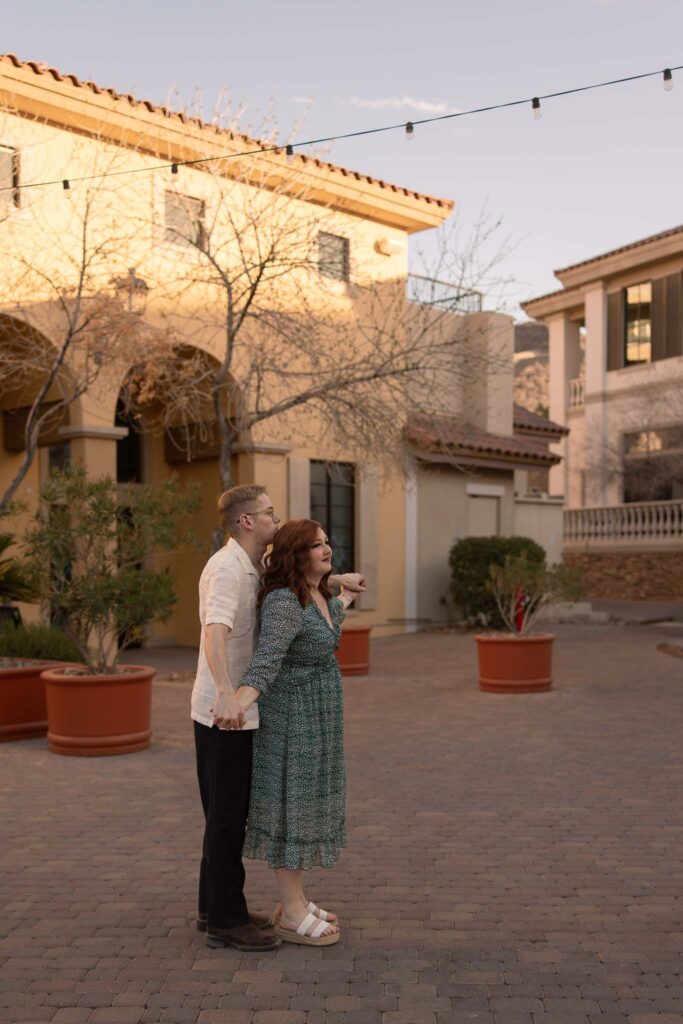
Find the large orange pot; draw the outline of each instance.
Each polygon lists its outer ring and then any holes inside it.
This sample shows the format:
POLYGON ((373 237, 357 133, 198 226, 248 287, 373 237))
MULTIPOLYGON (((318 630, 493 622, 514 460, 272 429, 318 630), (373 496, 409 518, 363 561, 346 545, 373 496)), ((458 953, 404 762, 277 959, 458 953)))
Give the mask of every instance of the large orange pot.
POLYGON ((338 662, 343 675, 363 675, 369 673, 369 642, 371 627, 367 626, 351 626, 343 629, 341 635, 340 642, 336 652, 338 662))
POLYGON ((151 685, 156 669, 142 666, 126 666, 117 672, 105 675, 74 674, 65 669, 47 670, 42 673, 47 699, 49 749, 54 753, 79 756, 100 756, 131 753, 147 748, 151 740, 151 685))
POLYGON ((481 689, 488 692, 519 693, 540 692, 550 690, 552 683, 552 656, 554 636, 550 634, 519 636, 508 634, 481 634, 474 637, 478 647, 479 671, 479 684, 481 689))
POLYGON ((26 664, 3 668, 0 662, 0 742, 32 738, 45 735, 48 729, 45 687, 40 674, 48 668, 57 667, 65 663, 46 660, 26 659, 26 664))

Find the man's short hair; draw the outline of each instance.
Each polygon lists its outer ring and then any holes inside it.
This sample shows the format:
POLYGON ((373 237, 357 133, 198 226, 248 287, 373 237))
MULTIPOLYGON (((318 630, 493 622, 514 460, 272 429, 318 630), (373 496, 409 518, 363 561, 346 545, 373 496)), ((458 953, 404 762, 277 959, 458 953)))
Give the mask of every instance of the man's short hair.
POLYGON ((227 532, 233 533, 237 527, 241 515, 253 508, 254 504, 258 497, 266 492, 266 487, 259 485, 240 485, 229 489, 220 495, 217 506, 222 528, 227 532))

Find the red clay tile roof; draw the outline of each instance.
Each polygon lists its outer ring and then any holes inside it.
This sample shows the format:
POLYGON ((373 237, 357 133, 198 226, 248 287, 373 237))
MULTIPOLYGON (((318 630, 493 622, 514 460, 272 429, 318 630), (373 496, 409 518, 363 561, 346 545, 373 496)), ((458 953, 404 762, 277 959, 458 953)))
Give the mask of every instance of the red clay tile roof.
POLYGON ((434 450, 452 454, 456 458, 458 452, 484 455, 488 456, 497 455, 513 460, 517 459, 542 465, 551 465, 561 462, 561 457, 548 451, 545 443, 524 437, 496 435, 485 431, 472 424, 458 420, 442 417, 430 417, 422 415, 413 415, 409 420, 406 430, 407 438, 418 451, 430 452, 434 450))
MULTIPOLYGON (((29 68, 37 75, 51 76, 54 80, 67 82, 78 88, 89 89, 92 93, 109 95, 113 100, 126 100, 132 107, 141 106, 150 112, 160 114, 165 117, 178 119, 185 124, 192 124, 199 128, 213 131, 217 134, 241 140, 250 148, 258 147, 264 150, 271 148, 270 144, 252 138, 242 133, 236 133, 207 123, 198 118, 192 118, 181 112, 174 111, 146 100, 140 100, 130 94, 121 94, 112 88, 102 88, 92 81, 80 81, 78 77, 71 74, 64 75, 54 68, 45 63, 30 61, 23 62, 14 54, 0 54, 0 63, 11 64, 17 68, 29 68)), ((412 198, 450 210, 454 204, 452 200, 435 197, 389 183, 301 153, 296 153, 296 159, 304 164, 309 164, 332 171, 345 177, 351 177, 412 198)))
POLYGON ((539 433, 541 434, 562 436, 569 433, 569 429, 539 414, 533 412, 518 404, 514 403, 513 422, 514 427, 539 433))
POLYGON ((627 244, 601 254, 562 268, 558 268, 555 273, 560 274, 588 265, 594 262, 598 262, 609 257, 643 246, 651 242, 658 241, 674 235, 683 232, 683 225, 678 226, 627 244))

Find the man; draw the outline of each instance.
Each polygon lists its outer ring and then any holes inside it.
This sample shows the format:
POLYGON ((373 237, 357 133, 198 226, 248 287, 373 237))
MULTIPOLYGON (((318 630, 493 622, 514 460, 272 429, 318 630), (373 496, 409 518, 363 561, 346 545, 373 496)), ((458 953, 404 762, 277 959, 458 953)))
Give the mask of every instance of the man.
MULTIPOLYGON (((223 529, 231 534, 229 542, 208 560, 199 582, 201 634, 198 667, 192 695, 191 715, 194 725, 198 780, 206 824, 200 870, 197 928, 206 932, 206 943, 213 947, 231 946, 239 950, 261 952, 274 949, 279 945, 266 914, 249 914, 243 891, 245 875, 242 857, 250 792, 253 729, 258 728, 258 710, 255 703, 244 716, 234 694, 252 656, 256 639, 257 595, 265 552, 273 540, 280 521, 264 486, 250 485, 231 488, 219 497, 218 509, 223 529)), ((331 578, 332 585, 343 585, 356 593, 366 588, 360 574, 348 574, 331 578)))

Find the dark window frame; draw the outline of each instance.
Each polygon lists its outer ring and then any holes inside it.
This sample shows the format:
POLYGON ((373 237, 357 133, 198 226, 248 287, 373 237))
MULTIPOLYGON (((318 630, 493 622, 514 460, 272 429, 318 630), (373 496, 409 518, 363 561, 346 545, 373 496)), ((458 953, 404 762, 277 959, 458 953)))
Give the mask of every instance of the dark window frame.
POLYGON ((167 188, 164 193, 164 241, 168 244, 175 245, 185 249, 203 249, 206 241, 205 219, 206 213, 206 202, 199 197, 189 195, 167 188), (194 240, 182 234, 180 230, 169 223, 169 205, 174 203, 176 212, 181 206, 185 206, 184 212, 187 216, 187 221, 196 231, 196 236, 194 240), (197 215, 193 216, 191 212, 193 204, 196 204, 197 215))
POLYGON ((329 279, 341 281, 348 283, 350 279, 350 241, 348 237, 321 231, 318 235, 318 268, 320 275, 329 279), (323 252, 325 246, 330 246, 340 243, 340 250, 336 255, 323 252))
POLYGON ((334 571, 341 572, 353 571, 356 559, 356 499, 358 479, 355 464, 346 462, 331 462, 323 460, 310 460, 311 475, 310 494, 311 517, 320 521, 327 534, 333 548, 333 561, 334 571), (348 525, 337 526, 334 521, 334 508, 343 507, 332 503, 332 487, 340 485, 348 489, 349 500, 346 506, 349 521, 348 525), (320 504, 314 500, 313 486, 320 486, 319 482, 313 480, 314 468, 323 468, 325 475, 325 487, 324 516, 315 510, 315 506, 320 504), (342 546, 349 551, 347 563, 338 563, 335 558, 334 534, 337 529, 348 531, 349 541, 342 546), (345 473, 349 475, 351 483, 343 479, 345 473))

